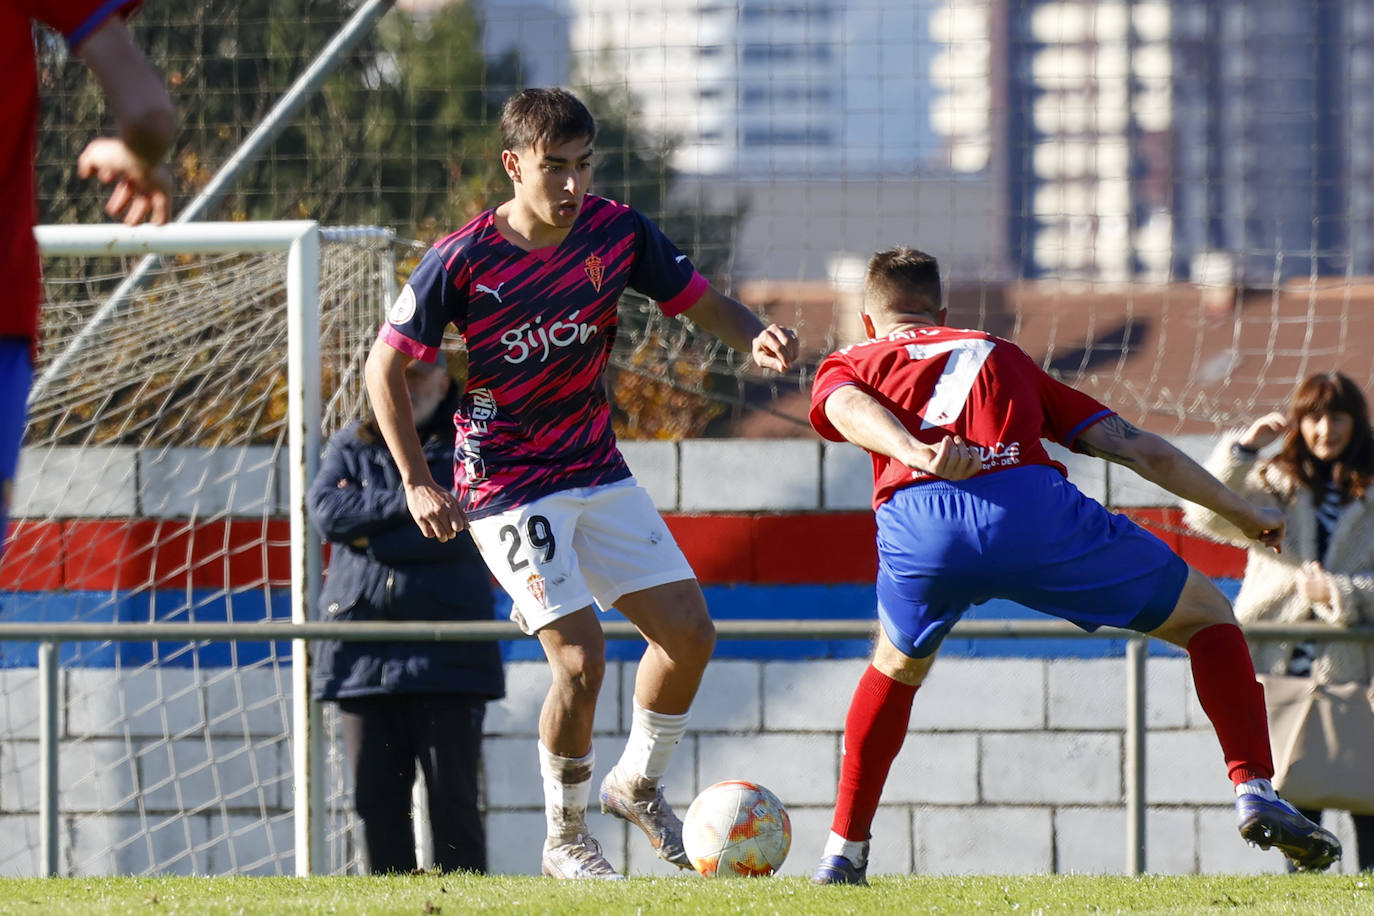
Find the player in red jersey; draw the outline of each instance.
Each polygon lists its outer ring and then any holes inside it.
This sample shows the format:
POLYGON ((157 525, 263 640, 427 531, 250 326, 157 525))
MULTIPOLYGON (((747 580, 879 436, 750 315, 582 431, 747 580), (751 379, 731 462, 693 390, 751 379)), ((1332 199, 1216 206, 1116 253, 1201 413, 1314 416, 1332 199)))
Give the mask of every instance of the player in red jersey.
POLYGON ((392 308, 368 359, 367 381, 378 423, 402 473, 408 507, 424 533, 445 540, 467 526, 493 574, 514 601, 512 616, 527 633, 537 634, 554 675, 538 724, 547 826, 541 870, 558 878, 620 878, 588 831, 585 818, 594 764, 591 741, 596 700, 605 669, 605 642, 594 607, 615 607, 637 626, 649 644, 637 672, 630 734, 624 753, 600 786, 601 808, 643 829, 660 858, 690 869, 681 841, 681 822, 664 800, 659 780, 686 728, 688 711, 714 646, 715 632, 696 578, 645 491, 636 484, 615 443, 603 378, 616 328, 618 300, 628 286, 652 297, 666 315, 682 314, 764 367, 785 371, 797 356, 794 332, 764 323, 740 303, 714 290, 651 221, 629 207, 589 194, 596 123, 581 102, 563 90, 530 89, 508 100, 502 115, 503 163, 515 196, 436 244, 423 258, 392 308), (412 359, 433 360, 449 323, 463 335, 468 353, 468 386, 457 413, 457 498, 431 480, 410 415, 403 370, 412 359))
POLYGON ((38 100, 33 28, 35 22, 54 28, 97 77, 119 124, 119 136, 93 140, 78 158, 78 175, 116 184, 105 210, 132 225, 149 218, 159 223, 167 220, 173 178, 161 163, 171 144, 174 130, 174 108, 161 80, 133 42, 122 21, 139 3, 101 0, 0 0, 0 199, 7 203, 0 229, 0 273, 13 281, 0 310, 0 551, 3 545, 11 488, 24 428, 26 400, 31 386, 41 292, 39 256, 33 233, 36 208, 34 162, 38 100))
POLYGON ((1188 651, 1198 698, 1216 730, 1233 784, 1242 837, 1265 848, 1276 845, 1301 869, 1324 869, 1340 856, 1340 843, 1275 795, 1264 701, 1245 642, 1225 598, 1208 579, 1190 568, 1158 538, 1078 492, 1045 450, 1041 438, 1121 464, 1188 501, 1208 507, 1250 537, 1272 547, 1282 542, 1282 513, 1250 505, 1163 439, 1135 427, 1092 398, 1051 378, 1016 345, 982 332, 945 327, 937 262, 922 252, 901 248, 877 253, 869 262, 863 292, 863 317, 871 340, 833 353, 822 362, 813 387, 811 422, 824 438, 856 444, 873 454, 879 555, 877 645, 848 710, 836 809, 823 857, 812 879, 819 884, 865 884, 872 821, 892 762, 903 744, 913 700, 945 635, 969 606, 997 597, 1010 599, 1092 630, 1102 626, 1126 627, 1168 641, 1188 651))

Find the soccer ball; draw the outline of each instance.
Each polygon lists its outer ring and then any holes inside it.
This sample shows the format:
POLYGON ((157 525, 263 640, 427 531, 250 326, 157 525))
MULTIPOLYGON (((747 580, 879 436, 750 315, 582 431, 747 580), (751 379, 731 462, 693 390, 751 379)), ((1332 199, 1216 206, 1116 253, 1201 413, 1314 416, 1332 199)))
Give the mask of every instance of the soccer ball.
POLYGON ((781 866, 790 848, 791 828, 789 816, 779 799, 763 786, 743 780, 728 780, 712 785, 697 796, 687 811, 683 824, 683 842, 686 853, 696 871, 707 877, 769 875, 781 866))

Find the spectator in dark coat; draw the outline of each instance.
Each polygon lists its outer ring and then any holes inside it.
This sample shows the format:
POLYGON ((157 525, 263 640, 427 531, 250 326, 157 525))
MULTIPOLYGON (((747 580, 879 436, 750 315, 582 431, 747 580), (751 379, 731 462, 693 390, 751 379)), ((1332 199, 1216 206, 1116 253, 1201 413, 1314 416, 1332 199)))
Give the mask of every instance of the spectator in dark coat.
MULTIPOLYGON (((498 645, 492 641, 400 643, 390 642, 317 641, 313 649, 313 696, 338 703, 353 782, 354 804, 363 829, 365 867, 373 873, 416 869, 411 799, 418 760, 426 786, 436 867, 487 872, 485 833, 478 807, 478 777, 486 702, 504 697, 504 680, 498 645)), ((309 517, 332 546, 327 576, 320 599, 321 619, 333 621, 493 620, 493 591, 489 574, 466 532, 446 542, 424 537, 408 511, 399 473, 372 418, 353 423, 333 436, 309 493, 309 517)), ((454 451, 453 409, 460 395, 441 360, 437 366, 416 361, 406 373, 416 423, 430 471, 441 485, 452 486, 454 451)))

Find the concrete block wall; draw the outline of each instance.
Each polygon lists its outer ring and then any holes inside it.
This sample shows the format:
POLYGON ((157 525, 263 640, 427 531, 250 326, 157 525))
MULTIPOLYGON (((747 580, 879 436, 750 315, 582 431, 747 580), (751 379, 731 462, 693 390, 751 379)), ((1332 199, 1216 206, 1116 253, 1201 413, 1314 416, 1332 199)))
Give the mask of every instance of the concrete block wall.
MULTIPOLYGON (((124 446, 92 448, 58 447, 23 449, 16 477, 12 515, 16 518, 75 518, 126 517, 169 518, 282 515, 287 509, 286 455, 268 446, 228 447, 211 451, 190 448, 140 449, 124 446)), ((620 447, 636 476, 662 512, 780 512, 861 510, 870 506, 872 466, 867 455, 849 444, 825 442, 813 437, 804 439, 624 441, 620 447)), ((1086 494, 1115 507, 1176 506, 1176 498, 1122 469, 1050 444, 1051 455, 1068 467, 1070 477, 1086 494)), ((1175 436, 1173 443, 1201 462, 1216 442, 1212 436, 1175 436)))
MULTIPOLYGON (((947 659, 939 661, 917 698, 906 743, 893 767, 875 827, 871 871, 876 874, 1121 873, 1125 871, 1125 672, 1120 659, 947 659)), ((63 863, 69 874, 292 872, 291 764, 285 670, 261 670, 142 671, 113 679, 108 671, 74 669, 63 672, 60 771, 63 863), (215 715, 247 695, 265 699, 239 715, 215 715)), ((747 778, 766 784, 789 806, 794 846, 782 874, 806 875, 819 857, 828 827, 839 768, 844 714, 863 659, 798 661, 717 660, 710 665, 689 729, 664 779, 667 796, 681 813, 698 791, 723 778, 747 778)), ((1147 667, 1147 869, 1161 874, 1282 872, 1281 856, 1248 848, 1238 837, 1220 749, 1195 696, 1185 658, 1156 656, 1147 667)), ((484 797, 493 871, 535 875, 544 827, 536 751, 536 722, 550 675, 541 661, 509 666, 509 696, 489 707, 484 748, 484 797)), ((0 672, 9 725, 0 749, 0 825, 0 876, 38 874, 38 746, 34 707, 21 700, 35 690, 33 672, 0 672)), ((596 714, 594 788, 619 757, 629 723, 635 664, 611 663, 596 714)), ((588 821, 615 865, 633 874, 674 875, 634 830, 594 809, 588 821)), ((1346 815, 1327 815, 1340 836, 1352 841, 1346 815)), ((333 770, 322 776, 335 785, 344 775, 333 770)))
POLYGON ((285 515, 288 505, 286 452, 267 446, 230 446, 214 449, 186 448, 142 449, 125 446, 95 447, 56 446, 23 448, 14 481, 12 514, 13 518, 97 518, 120 517, 178 518, 234 516, 260 518, 266 515, 285 515))
MULTIPOLYGON (((950 658, 941 659, 917 700, 906 745, 895 764, 875 826, 874 873, 1117 872, 1124 870, 1124 666, 1119 658, 950 658)), ((71 873, 291 873, 289 668, 264 666, 242 669, 67 669, 62 680, 62 858, 71 873)), ((699 790, 721 778, 753 778, 776 791, 792 812, 795 843, 784 874, 806 874, 814 864, 829 826, 846 706, 864 660, 721 660, 711 664, 690 727, 666 777, 668 797, 682 811, 699 790)), ((114 448, 25 451, 16 488, 16 517, 77 518, 279 517, 286 507, 282 454, 252 447, 215 454, 114 448)), ((867 456, 850 446, 799 439, 622 443, 631 468, 664 513, 862 512, 869 505, 871 473, 867 456)), ((1248 849, 1235 834, 1228 782, 1215 738, 1194 697, 1184 660, 1157 656, 1148 664, 1148 869, 1164 873, 1281 871, 1280 856, 1248 849)), ((543 821, 534 731, 549 675, 542 661, 510 664, 508 699, 489 708, 485 748, 485 797, 493 870, 509 873, 537 873, 543 821)), ((37 684, 33 670, 0 670, 0 826, 0 875, 37 874, 37 684)), ((1118 469, 1055 449, 1080 489, 1112 506, 1173 506, 1176 501, 1118 469)), ((596 780, 615 764, 628 726, 634 664, 612 662, 598 708, 596 780)), ((590 821, 612 861, 635 874, 672 874, 626 826, 593 812, 590 821)), ((1210 437, 1187 437, 1177 443, 1199 459, 1213 446, 1210 437)), ((1349 821, 1338 815, 1334 826, 1349 841, 1349 821)))

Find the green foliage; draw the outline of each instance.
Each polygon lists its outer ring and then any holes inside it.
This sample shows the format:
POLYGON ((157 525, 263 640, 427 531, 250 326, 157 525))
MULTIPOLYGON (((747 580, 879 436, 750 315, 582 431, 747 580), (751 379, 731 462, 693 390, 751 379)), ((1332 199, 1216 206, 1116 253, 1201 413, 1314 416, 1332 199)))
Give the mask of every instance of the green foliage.
MULTIPOLYGON (((521 62, 513 52, 489 61, 482 53, 482 25, 470 3, 449 3, 423 15, 391 10, 305 103, 260 160, 248 167, 205 218, 224 220, 315 219, 326 225, 369 224, 393 226, 403 235, 430 242, 510 196, 509 182, 500 166, 499 112, 503 101, 520 87, 521 62)), ((194 4, 148 4, 131 23, 136 40, 165 75, 181 118, 172 160, 182 206, 203 189, 352 14, 356 4, 347 0, 208 0, 194 4)), ((634 206, 657 221, 704 275, 723 285, 728 275, 737 213, 716 213, 672 200, 678 176, 670 164, 673 139, 648 135, 627 88, 578 90, 598 120, 596 192, 634 206)), ((681 438, 700 434, 723 408, 700 394, 715 388, 715 350, 696 337, 666 341, 629 309, 615 358, 619 432, 625 436, 681 438)), ((75 176, 74 162, 86 141, 112 129, 100 89, 87 69, 50 33, 40 32, 41 109, 38 163, 40 222, 95 223, 103 221, 103 191, 75 176)), ((182 390, 185 381, 145 370, 100 403, 127 418, 150 403, 148 387, 182 390)), ((79 328, 83 316, 50 309, 46 320, 53 345, 79 328)), ((82 279, 87 268, 74 260, 52 259, 46 267, 49 279, 82 279)), ((249 374, 266 377, 270 350, 264 348, 249 374)), ((165 413, 185 399, 178 395, 155 409, 165 413)), ((130 371, 137 369, 143 354, 127 353, 130 371)), ((143 431, 152 419, 138 416, 136 426, 143 431)), ((275 404, 279 385, 263 397, 275 404)))
MULTIPOLYGON (((210 218, 231 219, 313 218, 329 224, 376 223, 408 229, 428 223, 454 224, 482 208, 502 177, 494 163, 496 99, 486 87, 509 84, 514 61, 505 58, 489 66, 480 52, 480 24, 467 4, 450 4, 423 19, 392 13, 347 57, 274 142, 262 160, 248 169, 210 218)), ((182 122, 173 160, 184 202, 208 182, 352 13, 352 4, 338 0, 214 0, 145 11, 132 22, 136 39, 165 74, 182 122)), ((51 36, 44 33, 40 65, 43 88, 39 163, 41 220, 47 222, 99 221, 101 199, 73 175, 73 162, 86 140, 112 126, 103 122, 103 100, 94 78, 51 36)))
MULTIPOLYGON (((377 223, 426 240, 449 230, 508 196, 509 186, 499 164, 499 110, 506 97, 519 89, 520 60, 513 52, 488 61, 482 53, 482 24, 470 3, 449 3, 423 15, 390 11, 305 104, 259 162, 249 167, 208 219, 316 219, 326 224, 377 223)), ((136 40, 165 75, 180 115, 180 131, 172 159, 183 205, 204 187, 351 15, 356 4, 340 0, 209 0, 203 3, 147 5, 131 23, 136 40)), ((676 176, 668 164, 669 140, 644 136, 628 91, 582 90, 600 128, 597 191, 635 206, 654 218, 689 251, 704 274, 719 277, 729 260, 719 242, 732 236, 731 217, 671 212, 668 203, 676 176)), ((39 31, 43 107, 40 120, 39 189, 41 222, 99 222, 104 197, 74 175, 74 162, 85 142, 112 127, 96 80, 54 35, 39 31)))

